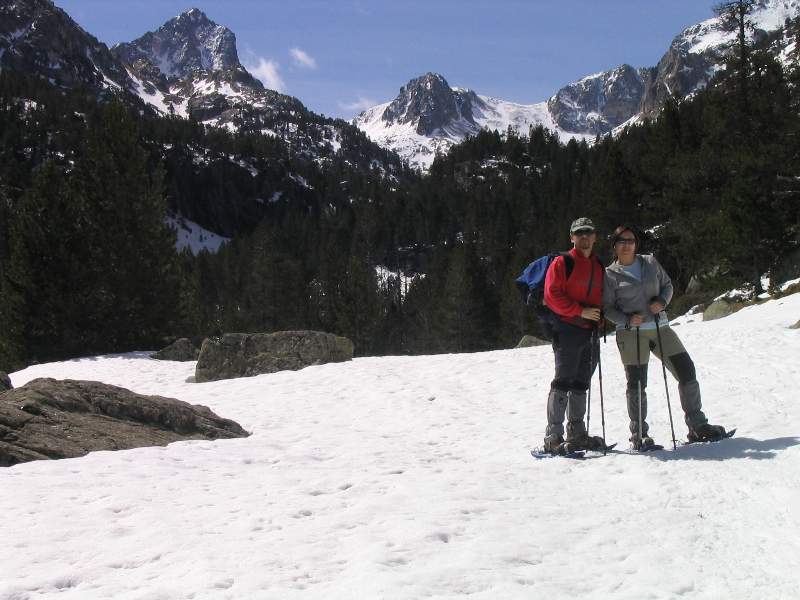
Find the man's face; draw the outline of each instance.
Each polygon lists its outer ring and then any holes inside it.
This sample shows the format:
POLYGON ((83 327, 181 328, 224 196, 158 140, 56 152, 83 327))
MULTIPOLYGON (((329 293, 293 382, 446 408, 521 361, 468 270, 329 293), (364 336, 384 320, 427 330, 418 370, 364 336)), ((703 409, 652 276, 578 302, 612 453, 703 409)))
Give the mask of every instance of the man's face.
POLYGON ((591 251, 596 241, 596 231, 589 229, 579 229, 572 234, 570 239, 577 249, 583 251, 591 251))

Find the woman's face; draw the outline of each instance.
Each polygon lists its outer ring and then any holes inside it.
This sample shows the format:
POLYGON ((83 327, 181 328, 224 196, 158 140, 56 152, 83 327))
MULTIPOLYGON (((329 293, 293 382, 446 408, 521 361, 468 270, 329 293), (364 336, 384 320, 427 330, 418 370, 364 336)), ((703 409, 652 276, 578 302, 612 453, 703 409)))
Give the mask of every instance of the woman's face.
POLYGON ((622 262, 626 262, 626 260, 634 257, 636 250, 636 237, 632 231, 628 230, 625 230, 619 234, 615 242, 614 249, 617 256, 622 262))

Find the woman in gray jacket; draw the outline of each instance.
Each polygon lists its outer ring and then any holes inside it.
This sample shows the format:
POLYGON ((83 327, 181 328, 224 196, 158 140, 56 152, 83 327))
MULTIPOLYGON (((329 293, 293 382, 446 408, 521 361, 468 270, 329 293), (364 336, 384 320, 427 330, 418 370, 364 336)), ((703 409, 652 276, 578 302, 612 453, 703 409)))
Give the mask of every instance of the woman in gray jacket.
POLYGON ((625 369, 627 381, 626 397, 630 421, 631 441, 635 450, 647 449, 655 445, 648 433, 647 417, 647 366, 651 351, 660 359, 677 380, 681 404, 689 430, 688 441, 713 441, 722 438, 726 433, 724 427, 709 425, 702 410, 701 397, 694 364, 675 332, 670 327, 664 310, 672 298, 673 288, 671 280, 654 256, 637 254, 639 239, 634 230, 627 226, 619 226, 611 238, 616 261, 606 268, 603 294, 604 316, 617 326, 616 341, 625 369))

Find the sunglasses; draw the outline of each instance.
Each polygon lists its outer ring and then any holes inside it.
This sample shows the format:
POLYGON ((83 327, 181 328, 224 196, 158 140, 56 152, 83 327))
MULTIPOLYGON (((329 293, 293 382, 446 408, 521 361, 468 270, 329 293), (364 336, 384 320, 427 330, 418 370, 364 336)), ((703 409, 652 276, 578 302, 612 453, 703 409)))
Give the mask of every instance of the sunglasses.
POLYGON ((591 235, 595 233, 595 230, 591 229, 581 229, 573 232, 573 235, 578 236, 587 236, 591 235))
POLYGON ((617 238, 614 243, 616 244, 629 245, 635 245, 636 243, 636 239, 634 238, 617 238))

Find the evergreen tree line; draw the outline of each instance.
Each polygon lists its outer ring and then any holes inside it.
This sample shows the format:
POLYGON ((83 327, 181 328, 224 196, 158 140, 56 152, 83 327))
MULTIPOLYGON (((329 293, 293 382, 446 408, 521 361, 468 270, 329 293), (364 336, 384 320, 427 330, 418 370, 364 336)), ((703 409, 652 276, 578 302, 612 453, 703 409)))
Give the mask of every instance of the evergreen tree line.
MULTIPOLYGON (((156 347, 178 336, 201 337, 232 331, 269 331, 304 328, 321 329, 352 338, 360 355, 484 350, 509 346, 538 329, 530 310, 521 304, 513 281, 527 262, 547 252, 568 248, 568 224, 578 216, 592 216, 602 235, 624 221, 646 229, 646 249, 656 252, 682 292, 692 276, 705 276, 706 296, 749 280, 757 289, 761 274, 771 269, 798 242, 800 94, 797 60, 785 69, 765 50, 774 40, 734 53, 714 84, 685 101, 670 99, 655 119, 589 145, 573 141, 564 144, 541 126, 525 134, 483 132, 437 158, 426 177, 414 175, 356 133, 348 133, 342 151, 323 156, 257 133, 228 134, 174 118, 150 119, 120 103, 89 107, 80 95, 67 98, 43 85, 0 73, 0 118, 3 160, 0 164, 0 369, 75 355, 156 347), (163 223, 168 208, 235 238, 216 254, 174 253, 174 235, 163 223), (376 266, 409 276, 378 278, 376 266), (15 98, 37 98, 37 106, 16 102, 15 98), (259 172, 256 177, 238 163, 243 160, 259 172), (280 201, 263 202, 280 190, 280 201)), ((601 238, 597 249, 607 262, 608 246, 601 238)))

